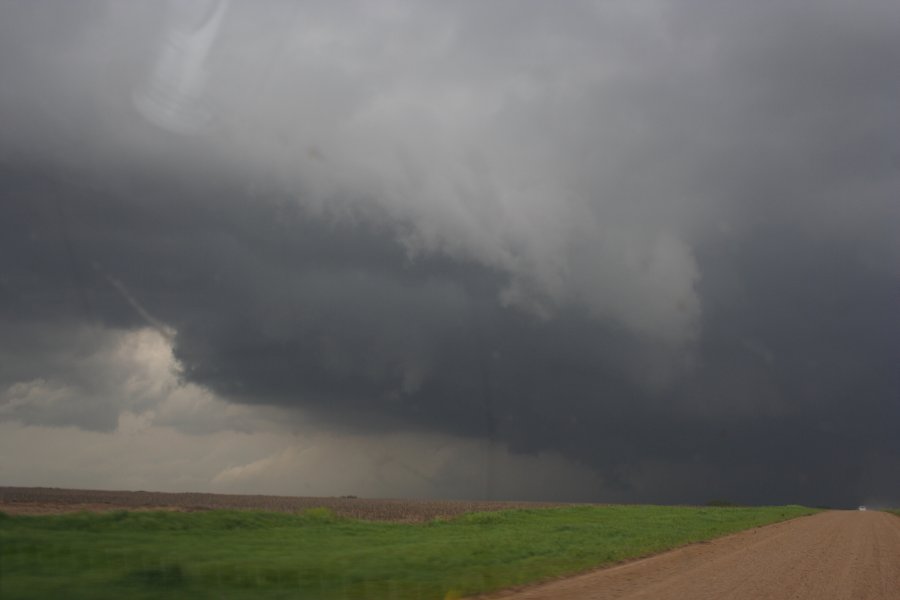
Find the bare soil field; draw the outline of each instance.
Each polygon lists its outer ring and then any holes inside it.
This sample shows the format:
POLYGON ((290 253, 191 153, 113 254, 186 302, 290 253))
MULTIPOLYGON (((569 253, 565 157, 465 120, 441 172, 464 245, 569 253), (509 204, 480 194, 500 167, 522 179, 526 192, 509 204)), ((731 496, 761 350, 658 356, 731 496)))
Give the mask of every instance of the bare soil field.
POLYGON ((437 518, 446 518, 474 511, 487 511, 517 508, 539 508, 562 505, 555 503, 488 501, 450 501, 394 499, 371 499, 340 497, 303 497, 256 495, 234 495, 203 493, 173 493, 138 491, 115 491, 50 488, 0 487, 0 511, 10 514, 52 514, 83 511, 140 510, 161 510, 190 511, 220 509, 271 510, 285 512, 294 512, 316 507, 326 507, 341 516, 361 519, 400 522, 422 522, 437 518))
POLYGON ((700 544, 695 544, 649 558, 548 583, 481 597, 485 600, 683 600, 755 599, 782 600, 900 600, 900 517, 883 512, 830 511, 746 531, 700 544))

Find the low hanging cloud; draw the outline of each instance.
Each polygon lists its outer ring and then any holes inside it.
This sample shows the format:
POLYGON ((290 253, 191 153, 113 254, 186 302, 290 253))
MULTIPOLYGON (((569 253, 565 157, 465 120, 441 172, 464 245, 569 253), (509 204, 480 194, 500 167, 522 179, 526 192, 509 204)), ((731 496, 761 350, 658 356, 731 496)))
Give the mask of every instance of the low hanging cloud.
MULTIPOLYGON (((203 388, 179 379, 179 369, 166 336, 150 328, 127 332, 73 332, 67 339, 57 335, 56 342, 74 344, 84 361, 54 368, 55 381, 33 380, 10 384, 0 395, 0 429, 5 460, 0 462, 5 484, 42 485, 52 475, 57 485, 180 491, 201 488, 220 492, 285 494, 471 498, 486 494, 497 497, 531 499, 561 499, 598 493, 604 483, 595 473, 554 453, 526 456, 510 453, 505 445, 449 436, 414 434, 368 435, 330 432, 293 411, 251 409, 222 400, 203 388), (92 407, 83 401, 91 396, 96 401, 92 407)), ((31 353, 28 362, 48 363, 31 353)))
MULTIPOLYGON (((374 485, 369 462, 350 459, 381 441, 397 459, 450 438, 458 448, 446 464, 477 463, 480 444, 495 448, 509 471, 559 470, 551 485, 573 498, 702 501, 718 495, 759 502, 854 503, 871 494, 896 494, 886 481, 900 454, 891 424, 899 419, 895 293, 900 274, 897 79, 889 76, 897 51, 897 6, 889 1, 701 5, 690 1, 452 4, 405 2, 352 4, 195 0, 150 5, 136 2, 33 2, 0 7, 0 178, 5 200, 0 206, 0 413, 10 428, 79 427, 92 435, 114 435, 123 428, 166 428, 185 439, 242 431, 240 460, 203 471, 207 485, 270 486, 332 457, 377 493, 478 494, 471 471, 406 460, 440 484, 431 493, 407 480, 374 485), (263 441, 277 422, 289 423, 334 452, 306 452, 304 443, 263 441)), ((509 487, 537 497, 536 487, 509 487)))
POLYGON ((186 433, 200 433, 225 430, 242 431, 265 429, 264 413, 253 412, 242 406, 224 403, 208 390, 184 380, 182 370, 173 355, 169 339, 157 330, 149 328, 126 330, 103 329, 80 324, 67 328, 58 325, 35 327, 7 326, 3 327, 4 339, 17 341, 18 345, 7 344, 2 355, 6 376, 0 389, 0 420, 17 422, 27 425, 58 425, 75 426, 86 431, 109 432, 151 425, 170 426, 186 433))

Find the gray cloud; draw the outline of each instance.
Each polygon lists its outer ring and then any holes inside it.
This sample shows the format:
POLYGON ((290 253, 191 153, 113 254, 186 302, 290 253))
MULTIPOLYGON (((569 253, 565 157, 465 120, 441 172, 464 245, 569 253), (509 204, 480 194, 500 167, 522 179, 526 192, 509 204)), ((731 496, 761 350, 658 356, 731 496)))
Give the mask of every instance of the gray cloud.
MULTIPOLYGON (((138 3, 72 3, 65 25, 47 2, 4 6, 0 117, 10 132, 0 147, 3 192, 0 297, 8 357, 35 331, 39 340, 89 324, 97 331, 170 326, 183 380, 239 405, 296 409, 326 429, 362 435, 447 435, 502 444, 515 453, 556 452, 595 470, 620 498, 692 502, 723 495, 749 501, 855 502, 864 495, 896 493, 878 483, 900 459, 900 445, 889 424, 898 421, 897 320, 892 305, 898 284, 898 82, 886 75, 898 44, 894 3, 797 3, 775 5, 689 2, 445 5, 402 2, 339 8, 331 4, 230 3, 204 63, 204 83, 192 101, 212 118, 202 134, 180 135, 142 117, 133 101, 158 75, 173 15, 138 3)), ((90 400, 92 380, 71 354, 23 353, 0 373, 7 388, 40 379, 88 380, 70 400, 97 410, 4 406, 3 414, 23 422, 111 428, 121 407, 90 400)))

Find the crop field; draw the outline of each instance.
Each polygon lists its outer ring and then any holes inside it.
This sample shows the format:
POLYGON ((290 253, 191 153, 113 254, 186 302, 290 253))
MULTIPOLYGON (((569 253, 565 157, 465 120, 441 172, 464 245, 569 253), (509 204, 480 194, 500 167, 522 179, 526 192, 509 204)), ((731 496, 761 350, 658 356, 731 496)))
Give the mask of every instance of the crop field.
POLYGON ((402 522, 424 522, 432 519, 450 517, 470 512, 560 506, 558 503, 389 499, 367 499, 351 497, 308 497, 253 495, 235 495, 204 493, 167 493, 163 492, 84 490, 52 488, 0 487, 0 513, 37 515, 84 511, 98 512, 116 510, 156 510, 193 511, 218 509, 259 510, 285 512, 296 512, 312 508, 327 508, 338 516, 356 519, 402 522))
POLYGON ((328 508, 311 508, 295 513, 256 510, 144 511, 85 512, 47 515, 1 515, 0 520, 0 598, 292 598, 337 599, 341 598, 438 599, 456 598, 549 579, 815 512, 804 507, 712 508, 644 506, 581 506, 506 509, 490 512, 471 512, 417 522, 368 521, 340 516, 328 508))

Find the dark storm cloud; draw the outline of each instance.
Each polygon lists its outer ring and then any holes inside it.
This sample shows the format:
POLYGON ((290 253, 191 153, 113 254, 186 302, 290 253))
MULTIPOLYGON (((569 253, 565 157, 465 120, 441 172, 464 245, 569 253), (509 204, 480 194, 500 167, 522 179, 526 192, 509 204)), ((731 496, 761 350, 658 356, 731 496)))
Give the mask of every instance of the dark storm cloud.
MULTIPOLYGON (((895 494, 884 482, 900 462, 897 316, 900 85, 889 64, 900 51, 894 3, 581 3, 552 8, 529 3, 447 6, 383 4, 361 17, 330 6, 232 3, 208 74, 216 128, 193 137, 167 133, 136 114, 132 91, 146 85, 165 12, 97 2, 72 4, 68 27, 45 4, 4 6, 2 117, 11 134, 0 148, 4 356, 1 386, 36 380, 45 369, 63 380, 86 374, 47 354, 46 344, 27 344, 31 331, 71 331, 75 322, 110 328, 170 327, 183 377, 237 403, 298 407, 343 430, 441 432, 496 441, 524 454, 554 449, 597 470, 631 499, 700 502, 718 495, 753 502, 851 503, 869 494, 895 494), (247 41, 259 26, 278 32, 266 47, 247 41)), ((14 418, 104 428, 115 420, 99 411, 28 412, 24 404, 14 418)))

